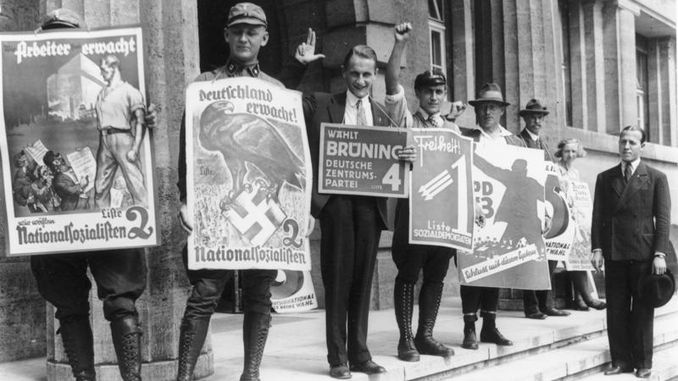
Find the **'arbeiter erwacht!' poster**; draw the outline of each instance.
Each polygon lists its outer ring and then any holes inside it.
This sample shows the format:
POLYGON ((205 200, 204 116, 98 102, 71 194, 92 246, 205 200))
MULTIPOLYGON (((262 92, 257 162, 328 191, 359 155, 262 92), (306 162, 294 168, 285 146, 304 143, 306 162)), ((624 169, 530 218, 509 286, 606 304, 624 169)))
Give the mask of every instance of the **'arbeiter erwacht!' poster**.
POLYGON ((186 123, 187 205, 189 215, 193 216, 193 232, 188 238, 188 266, 192 269, 253 269, 311 270, 310 254, 307 236, 310 207, 312 173, 300 92, 290 90, 259 79, 249 78, 232 78, 192 83, 186 90, 186 123))
POLYGON ((0 35, 2 49, 0 85, 2 92, 0 127, 0 145, 8 256, 151 246, 157 244, 154 187, 149 135, 144 122, 145 109, 142 36, 140 27, 92 31, 62 31, 0 35))

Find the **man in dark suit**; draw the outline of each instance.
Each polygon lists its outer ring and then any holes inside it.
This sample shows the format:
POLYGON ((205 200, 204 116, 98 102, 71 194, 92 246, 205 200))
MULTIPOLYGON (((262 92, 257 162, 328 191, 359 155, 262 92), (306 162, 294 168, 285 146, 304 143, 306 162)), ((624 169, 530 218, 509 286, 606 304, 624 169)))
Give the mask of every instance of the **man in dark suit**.
MULTIPOLYGON (((461 128, 462 135, 472 138, 477 146, 493 147, 500 145, 513 145, 525 147, 525 143, 519 138, 508 131, 499 123, 508 103, 504 101, 500 86, 495 83, 485 83, 478 93, 477 99, 468 102, 474 107, 476 115, 476 122, 479 128, 471 129, 461 128)), ((496 327, 496 316, 499 294, 499 289, 494 287, 479 287, 461 285, 460 290, 464 323, 464 335, 462 347, 468 349, 478 349, 478 342, 476 336, 475 325, 478 309, 483 319, 483 324, 480 336, 480 341, 506 346, 513 345, 512 341, 504 337, 496 327)), ((476 219, 482 219, 482 211, 478 210, 476 219)))
POLYGON ((621 132, 619 139, 620 164, 599 174, 596 181, 591 236, 594 268, 599 272, 604 262, 606 274, 605 282, 608 306, 607 313, 608 336, 612 363, 604 374, 609 375, 636 371, 636 376, 640 378, 650 378, 652 364, 654 307, 639 297, 638 288, 639 280, 650 273, 663 274, 666 270, 665 254, 669 252, 670 197, 666 175, 641 161, 640 154, 645 144, 646 134, 641 128, 627 125, 621 132))
MULTIPOLYGON (((325 291, 326 315, 326 339, 331 377, 343 379, 351 378, 350 370, 372 374, 385 372, 384 368, 373 362, 366 344, 371 285, 380 234, 386 227, 386 198, 344 195, 326 195, 318 193, 317 177, 313 180, 311 215, 320 220, 321 232, 321 270, 325 291)), ((316 93, 304 98, 304 110, 313 169, 316 174, 318 169, 320 126, 324 122, 363 126, 387 126, 392 124, 381 105, 370 98, 372 84, 376 76, 376 54, 371 47, 359 45, 352 48, 345 57, 341 71, 348 91, 334 94, 316 93)), ((412 147, 408 147, 398 156, 402 158, 412 154, 412 147)))
MULTIPOLYGON (((539 100, 535 99, 530 99, 526 105, 525 109, 520 110, 519 114, 523 119, 525 123, 525 127, 518 136, 524 141, 528 148, 541 149, 544 153, 544 160, 554 162, 554 158, 546 142, 539 136, 545 118, 549 113, 546 107, 541 104, 539 100)), ((548 316, 568 316, 569 312, 564 311, 554 308, 553 303, 552 294, 550 290, 524 290, 523 295, 524 313, 527 318, 536 319, 544 319, 548 316)), ((557 261, 549 260, 548 262, 549 276, 552 276, 554 270, 557 265, 557 261)))

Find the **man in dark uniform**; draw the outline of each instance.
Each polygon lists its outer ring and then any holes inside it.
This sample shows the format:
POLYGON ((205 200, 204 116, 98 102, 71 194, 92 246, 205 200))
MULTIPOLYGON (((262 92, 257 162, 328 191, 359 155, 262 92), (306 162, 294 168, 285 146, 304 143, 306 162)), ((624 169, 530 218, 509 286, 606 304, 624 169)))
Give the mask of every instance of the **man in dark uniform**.
MULTIPOLYGON (((525 109, 520 110, 519 114, 525 122, 525 127, 518 136, 524 141, 528 148, 541 149, 544 153, 544 160, 554 162, 554 158, 546 142, 539 136, 545 118, 549 113, 546 107, 541 104, 539 100, 535 99, 530 99, 526 105, 525 109)), ((548 316, 568 316, 569 312, 556 309, 554 306, 553 297, 551 290, 523 290, 523 300, 525 317, 533 319, 544 319, 548 316)), ((549 276, 551 277, 558 261, 550 260, 548 262, 549 276)))
POLYGON ((635 126, 627 126, 621 130, 618 143, 621 163, 599 174, 596 181, 593 206, 591 241, 594 267, 598 272, 605 265, 605 284, 607 300, 607 324, 611 363, 605 374, 611 375, 636 371, 637 378, 650 378, 653 356, 653 331, 654 307, 649 301, 642 298, 639 291, 640 280, 651 274, 664 274, 666 270, 666 255, 671 250, 669 239, 671 202, 670 191, 666 175, 644 163, 640 156, 646 140, 645 131, 635 126))
MULTIPOLYGON (((93 253, 85 252, 31 256, 31 269, 36 279, 39 293, 56 308, 55 316, 59 321, 59 329, 65 350, 75 378, 79 381, 95 380, 93 340, 89 314, 90 307, 88 300, 91 283, 87 276, 88 266, 97 285, 98 295, 103 301, 104 316, 110 323, 112 337, 121 376, 125 381, 141 380, 141 364, 140 337, 142 333, 135 302, 145 289, 146 279, 146 266, 144 254, 141 249, 118 249, 93 253)), ((81 24, 79 16, 70 10, 61 8, 50 12, 45 18, 41 26, 42 30, 65 28, 79 28, 81 24)), ((86 204, 85 199, 62 203, 62 210, 81 208, 79 203, 86 204)), ((156 113, 149 107, 146 122, 147 127, 155 127, 156 113)), ((49 151, 44 160, 46 165, 53 166, 59 158, 49 151)), ((73 184, 79 188, 81 184, 73 184)))
MULTIPOLYGON (((215 70, 200 74, 195 81, 210 81, 233 77, 247 77, 258 78, 282 87, 284 84, 261 71, 258 64, 258 55, 261 47, 268 43, 267 18, 262 8, 252 3, 238 3, 230 9, 224 33, 224 37, 229 46, 230 54, 226 65, 215 70)), ((178 369, 177 380, 192 380, 197 359, 204 343, 210 320, 226 284, 232 278, 233 270, 191 270, 187 269, 187 275, 193 287, 188 299, 180 330, 178 369)), ((253 269, 241 271, 242 280, 244 316, 243 327, 244 359, 244 367, 240 381, 259 380, 259 369, 271 320, 270 288, 276 278, 277 270, 253 269)), ((293 70, 282 76, 290 79, 291 83, 296 86, 301 78, 306 64, 325 56, 315 53, 315 34, 310 29, 307 43, 302 43, 296 51, 295 57, 299 64, 286 68, 293 70)), ((186 205, 186 176, 185 125, 182 121, 180 137, 179 178, 178 185, 182 204, 180 214, 182 224, 189 233, 192 229, 192 217, 188 215, 186 205)), ((187 264, 187 247, 183 247, 184 260, 187 264)))
MULTIPOLYGON (((455 354, 453 350, 434 339, 432 333, 436 322, 449 263, 456 250, 439 246, 409 244, 409 198, 400 198, 397 203, 395 214, 395 226, 392 247, 392 256, 398 270, 394 287, 394 303, 396 319, 400 334, 398 345, 398 358, 404 361, 418 361, 421 354, 449 357, 455 354), (423 281, 419 295, 419 318, 416 338, 412 332, 412 320, 415 286, 421 270, 423 274, 423 281)), ((449 121, 441 115, 440 109, 447 96, 447 83, 444 75, 426 71, 417 76, 414 83, 415 93, 419 102, 419 108, 413 115, 408 109, 403 87, 399 84, 400 66, 402 56, 412 28, 409 22, 395 26, 395 43, 386 70, 386 109, 397 126, 412 128, 445 128, 460 133, 457 125, 449 121)))
MULTIPOLYGON (((477 99, 468 102, 474 107, 476 115, 476 122, 480 128, 472 129, 461 128, 462 135, 472 138, 477 146, 481 145, 487 147, 506 145, 513 145, 525 147, 525 143, 518 137, 512 134, 500 125, 500 119, 509 103, 504 101, 500 86, 495 83, 487 83, 479 90, 477 99)), ((480 313, 483 318, 483 324, 480 336, 481 341, 506 346, 514 344, 502 335, 496 327, 496 316, 499 294, 499 289, 492 287, 481 287, 461 285, 460 290, 464 323, 464 335, 462 347, 468 349, 478 349, 478 345, 475 328, 475 322, 478 318, 476 313, 480 308, 480 313)))

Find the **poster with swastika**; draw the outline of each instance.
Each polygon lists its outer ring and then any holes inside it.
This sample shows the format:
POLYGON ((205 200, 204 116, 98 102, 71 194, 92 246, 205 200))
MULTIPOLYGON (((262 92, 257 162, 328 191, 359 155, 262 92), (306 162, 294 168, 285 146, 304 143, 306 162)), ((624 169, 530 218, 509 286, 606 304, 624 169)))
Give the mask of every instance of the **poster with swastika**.
POLYGON ((407 129, 388 127, 354 126, 338 124, 322 123, 321 128, 319 158, 318 189, 319 193, 356 195, 403 198, 407 197, 409 177, 409 170, 406 170, 406 164, 398 159, 397 154, 407 144, 407 129))
POLYGON ((462 136, 449 129, 437 128, 427 128, 423 129, 411 129, 412 143, 417 149, 417 157, 412 167, 410 199, 409 243, 440 246, 470 250, 472 246, 474 218, 473 184, 472 177, 472 140, 462 136))
POLYGON ((262 80, 250 77, 191 83, 186 92, 187 207, 189 215, 193 216, 193 231, 188 238, 188 265, 190 269, 271 269, 305 271, 311 269, 309 244, 307 234, 309 224, 312 171, 301 101, 301 93, 283 88, 262 80))
POLYGON ((545 229, 544 217, 545 213, 544 186, 546 177, 542 151, 507 145, 494 144, 481 146, 477 144, 473 160, 474 195, 485 224, 475 226, 473 251, 458 251, 457 255, 460 284, 475 286, 540 290, 550 288, 546 249, 542 234, 545 229))

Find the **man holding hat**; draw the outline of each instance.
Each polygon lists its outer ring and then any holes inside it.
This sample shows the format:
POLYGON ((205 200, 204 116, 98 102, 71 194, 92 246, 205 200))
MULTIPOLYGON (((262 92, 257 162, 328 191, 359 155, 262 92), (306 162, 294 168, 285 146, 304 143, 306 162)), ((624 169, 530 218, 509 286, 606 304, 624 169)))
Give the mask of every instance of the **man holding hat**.
MULTIPOLYGON (((525 143, 518 137, 512 134, 500 124, 500 119, 509 103, 504 101, 500 86, 495 83, 485 83, 478 92, 477 99, 469 101, 475 110, 477 124, 479 128, 471 129, 461 128, 462 135, 472 138, 477 146, 492 147, 503 145, 513 145, 525 147, 525 143)), ((496 314, 499 296, 499 289, 492 287, 481 287, 461 285, 460 290, 464 323, 464 336, 462 347, 468 349, 478 349, 478 343, 476 335, 475 325, 478 309, 483 319, 483 324, 480 335, 480 341, 506 346, 514 344, 502 335, 496 327, 496 314)))
POLYGON ((666 175, 644 163, 640 157, 646 138, 644 130, 635 126, 628 126, 622 129, 619 138, 619 150, 621 163, 599 174, 596 181, 593 209, 591 238, 593 267, 598 271, 605 265, 605 284, 607 300, 607 324, 611 363, 605 374, 609 375, 633 372, 635 367, 637 378, 649 378, 651 374, 653 350, 653 339, 654 301, 648 299, 640 289, 646 278, 652 274, 663 275, 667 268, 665 258, 670 249, 669 235, 671 202, 668 183, 666 175))
MULTIPOLYGON (((212 71, 200 74, 195 81, 211 81, 233 77, 245 77, 258 78, 284 88, 284 84, 261 71, 258 62, 259 51, 268 41, 267 18, 262 8, 254 4, 245 2, 234 5, 230 10, 224 30, 224 37, 229 47, 229 58, 224 66, 212 71)), ((180 336, 177 380, 192 380, 195 365, 205 340, 210 320, 226 284, 232 278, 233 270, 187 270, 187 275, 192 286, 192 291, 188 298, 180 330, 180 336)), ((252 269, 241 271, 242 279, 244 314, 243 327, 244 367, 240 381, 259 380, 259 369, 271 320, 270 288, 276 278, 277 270, 252 269)), ((182 121, 180 133, 179 176, 178 185, 182 204, 179 216, 183 227, 190 233, 192 228, 192 216, 188 215, 186 205, 186 176, 185 125, 182 121)), ((307 64, 325 56, 315 53, 315 33, 309 29, 308 41, 299 45, 294 56, 300 65, 295 65, 295 72, 290 74, 288 78, 299 81, 307 64)), ((188 247, 184 246, 183 255, 186 263, 188 247)))
MULTIPOLYGON (((545 118, 549 113, 546 107, 542 105, 540 101, 536 99, 530 99, 526 105, 525 109, 520 110, 519 114, 523 119, 525 123, 525 127, 518 136, 524 141, 528 148, 539 149, 544 152, 544 160, 553 162, 554 158, 546 142, 539 136, 545 118)), ((569 312, 556 309, 553 304, 552 294, 550 290, 523 290, 523 301, 525 317, 533 319, 544 319, 548 316, 568 316, 569 312)), ((551 276, 557 265, 557 261, 549 260, 548 262, 549 276, 551 276)))
MULTIPOLYGON (((126 381, 141 380, 141 358, 140 339, 142 332, 135 303, 146 287, 146 266, 144 252, 140 249, 117 249, 101 251, 95 253, 85 252, 42 255, 31 256, 31 268, 41 295, 56 308, 55 316, 60 325, 57 332, 61 334, 63 345, 75 379, 79 381, 95 380, 93 338, 89 313, 89 295, 91 284, 87 274, 88 266, 97 285, 98 296, 103 302, 104 318, 110 322, 111 334, 122 379, 126 381)), ((83 179, 79 182, 61 154, 48 151, 42 160, 55 174, 53 186, 57 194, 62 198, 61 210, 77 210, 91 208, 92 199, 84 194, 83 190, 92 179, 83 179)), ((67 28, 76 29, 82 26, 79 15, 69 9, 59 8, 46 15, 41 26, 41 30, 63 29, 67 28)), ((156 110, 151 104, 146 110, 145 123, 148 128, 154 128, 156 124, 156 110)))
MULTIPOLYGON (((437 317, 444 285, 443 281, 448 269, 451 257, 456 254, 456 250, 447 247, 409 244, 409 199, 403 198, 398 200, 395 215, 395 226, 392 247, 392 256, 398 270, 394 288, 394 303, 396 319, 400 334, 397 350, 399 359, 406 361, 418 361, 421 354, 448 357, 453 355, 454 351, 433 338, 432 333, 437 317), (416 338, 412 332, 412 321, 415 287, 420 271, 423 271, 423 282, 419 295, 419 318, 416 338)), ((441 107, 447 96, 447 83, 444 75, 425 71, 417 76, 414 83, 415 93, 419 101, 419 107, 414 114, 409 112, 403 88, 399 83, 401 58, 412 29, 411 23, 402 23, 395 27, 395 39, 393 49, 387 65, 385 78, 386 86, 386 96, 385 103, 388 114, 398 126, 412 128, 448 128, 460 134, 458 126, 441 116, 441 107)), ((413 156, 410 161, 415 161, 413 156)))

